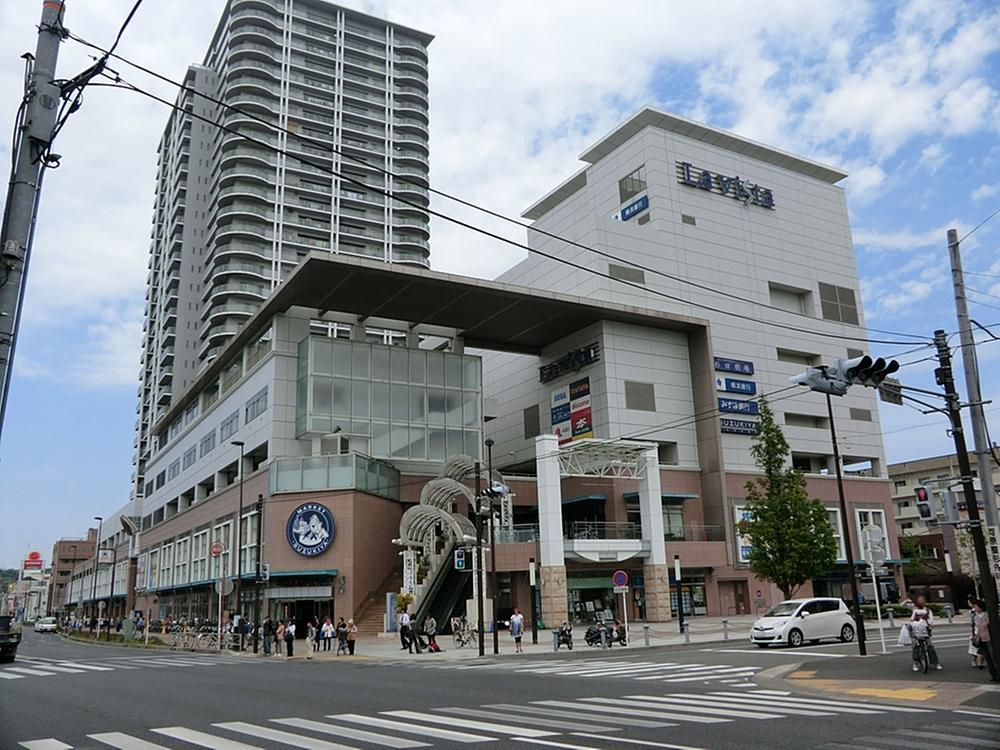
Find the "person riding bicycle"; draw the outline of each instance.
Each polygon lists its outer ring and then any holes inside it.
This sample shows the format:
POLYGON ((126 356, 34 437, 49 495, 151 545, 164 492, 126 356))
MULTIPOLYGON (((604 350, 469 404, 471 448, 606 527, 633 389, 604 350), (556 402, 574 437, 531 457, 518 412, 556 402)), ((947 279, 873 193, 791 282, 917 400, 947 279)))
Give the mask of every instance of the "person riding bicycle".
POLYGON ((917 596, 911 618, 907 626, 913 641, 912 647, 913 671, 920 671, 920 649, 921 643, 925 646, 930 665, 938 670, 942 669, 935 647, 931 641, 933 625, 933 615, 927 606, 926 596, 922 594, 917 596))

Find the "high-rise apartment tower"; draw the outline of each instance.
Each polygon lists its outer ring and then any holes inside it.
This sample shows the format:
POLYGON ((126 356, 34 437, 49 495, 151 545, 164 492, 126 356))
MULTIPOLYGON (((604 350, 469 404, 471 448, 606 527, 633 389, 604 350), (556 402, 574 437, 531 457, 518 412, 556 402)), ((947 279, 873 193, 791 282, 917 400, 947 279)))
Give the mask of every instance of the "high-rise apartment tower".
POLYGON ((308 252, 324 250, 428 267, 429 263, 429 214, 421 207, 428 204, 428 93, 427 48, 432 36, 318 0, 229 0, 202 65, 191 65, 159 146, 136 425, 134 495, 141 498, 149 488, 144 475, 152 425, 180 393, 308 252))

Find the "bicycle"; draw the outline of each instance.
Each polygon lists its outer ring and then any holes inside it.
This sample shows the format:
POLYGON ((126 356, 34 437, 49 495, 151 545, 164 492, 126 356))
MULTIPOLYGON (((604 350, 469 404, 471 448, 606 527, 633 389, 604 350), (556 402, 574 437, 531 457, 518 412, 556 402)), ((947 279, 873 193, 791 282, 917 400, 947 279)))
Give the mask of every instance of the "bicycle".
POLYGON ((457 627, 453 627, 453 640, 456 647, 461 648, 470 643, 477 642, 478 636, 477 630, 470 628, 466 618, 462 618, 457 624, 457 627))
POLYGON ((929 670, 930 663, 927 645, 929 638, 916 638, 915 641, 916 645, 917 657, 916 662, 922 672, 926 674, 929 670))

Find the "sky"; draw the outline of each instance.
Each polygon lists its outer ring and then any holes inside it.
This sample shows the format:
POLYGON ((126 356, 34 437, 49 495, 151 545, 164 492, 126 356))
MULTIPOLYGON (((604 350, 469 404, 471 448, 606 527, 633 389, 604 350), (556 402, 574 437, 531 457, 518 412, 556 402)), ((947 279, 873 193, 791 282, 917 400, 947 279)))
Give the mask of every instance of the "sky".
MULTIPOLYGON (((640 5, 616 2, 440 0, 367 2, 346 0, 342 4, 435 34, 430 51, 432 186, 513 217, 580 168, 579 153, 641 106, 652 105, 843 169, 868 325, 923 335, 956 328, 945 232, 952 226, 965 235, 1000 206, 1000 10, 994 2, 734 1, 725 5, 664 0, 640 5)), ((0 566, 14 566, 29 547, 49 556, 54 539, 83 534, 94 515, 109 515, 128 499, 156 149, 168 112, 163 106, 125 91, 90 87, 56 143, 62 166, 46 175, 8 411, 0 448, 0 566)), ((146 1, 125 34, 118 52, 176 80, 203 56, 223 7, 223 0, 146 1)), ((490 279, 523 258, 523 252, 435 219, 432 224, 432 268, 490 279)), ((33 50, 41 2, 0 2, 0 123, 11 123, 22 91, 23 52, 33 50)), ((1000 323, 1000 215, 962 242, 972 318, 984 324, 1000 323)), ((883 403, 880 410, 889 462, 947 453, 952 449, 942 417, 883 403)), ((132 5, 132 0, 66 0, 66 26, 78 36, 107 46, 132 5)), ((994 439, 1000 440, 1000 345, 982 344, 979 357, 994 439)), ((523 242, 525 231, 436 198, 432 207, 523 242)), ((70 40, 60 48, 59 75, 67 78, 90 65, 89 51, 70 40)), ((177 91, 120 64, 111 66, 132 82, 172 100, 177 91)), ((905 383, 933 389, 933 362, 906 367, 905 383)), ((10 138, 0 138, 0 159, 10 159, 10 138)), ((929 356, 927 350, 903 357, 906 362, 929 356)))

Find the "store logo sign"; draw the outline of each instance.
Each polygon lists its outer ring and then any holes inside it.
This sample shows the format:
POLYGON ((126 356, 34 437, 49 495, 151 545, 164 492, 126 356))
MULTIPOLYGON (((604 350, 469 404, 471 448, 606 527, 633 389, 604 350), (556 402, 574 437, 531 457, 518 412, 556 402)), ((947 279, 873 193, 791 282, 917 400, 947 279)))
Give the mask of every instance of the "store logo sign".
POLYGON ((626 221, 649 207, 649 200, 648 195, 644 195, 637 200, 621 209, 620 216, 622 221, 626 221))
POLYGON ((577 372, 586 366, 600 360, 599 346, 596 342, 570 352, 553 362, 539 367, 539 381, 544 384, 565 374, 577 372))
POLYGON ((741 201, 746 205, 752 204, 773 210, 775 206, 772 190, 736 176, 727 176, 694 166, 688 162, 677 162, 678 180, 683 184, 719 194, 741 201))
POLYGON ((286 536, 290 547, 298 554, 309 557, 317 556, 327 550, 331 545, 335 535, 335 524, 331 513, 326 507, 318 503, 307 503, 300 506, 290 515, 286 525, 286 536))
POLYGON ((758 405, 756 401, 751 401, 732 398, 724 398, 720 397, 718 400, 718 408, 721 413, 735 413, 749 415, 758 415, 758 405))

